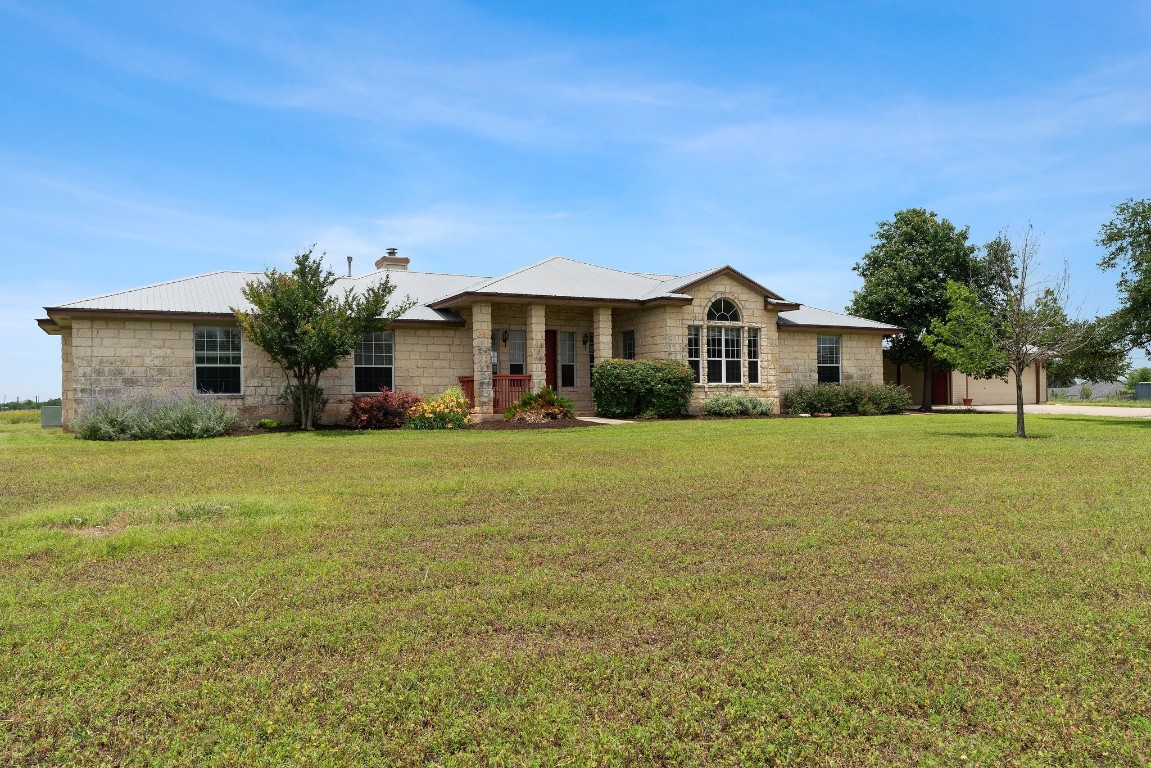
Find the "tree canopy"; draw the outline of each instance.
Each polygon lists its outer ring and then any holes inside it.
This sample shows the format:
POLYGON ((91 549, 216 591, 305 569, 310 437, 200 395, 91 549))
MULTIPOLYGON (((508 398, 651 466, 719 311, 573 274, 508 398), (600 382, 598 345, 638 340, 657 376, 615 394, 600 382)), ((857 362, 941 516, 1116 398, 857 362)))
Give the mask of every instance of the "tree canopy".
POLYGON ((283 370, 297 407, 302 429, 312 429, 323 397, 319 384, 320 374, 338 365, 341 359, 351 354, 360 338, 367 333, 383 329, 412 305, 408 299, 389 310, 388 305, 395 288, 387 275, 381 283, 357 292, 350 287, 341 293, 333 290, 338 277, 323 265, 324 253, 313 256, 315 245, 295 256, 293 269, 285 274, 269 268, 261 278, 245 283, 243 294, 253 307, 252 312, 233 308, 235 319, 248 338, 264 350, 283 370))
POLYGON ((1139 346, 1151 353, 1151 201, 1129 199, 1115 207, 1113 219, 1102 226, 1097 243, 1108 251, 1098 265, 1103 269, 1121 269, 1118 284, 1121 307, 1111 318, 1111 322, 1120 329, 1133 347, 1139 346))
POLYGON ((905 333, 894 338, 885 353, 894 364, 910 363, 924 370, 922 409, 931 410, 931 371, 938 366, 949 367, 921 342, 921 335, 930 329, 932 321, 945 318, 951 305, 948 289, 949 280, 965 285, 978 284, 980 263, 976 256, 976 247, 968 242, 969 228, 958 229, 949 220, 921 207, 898 211, 891 221, 880 221, 873 237, 875 244, 853 269, 863 278, 863 286, 855 292, 847 312, 903 328, 905 333))

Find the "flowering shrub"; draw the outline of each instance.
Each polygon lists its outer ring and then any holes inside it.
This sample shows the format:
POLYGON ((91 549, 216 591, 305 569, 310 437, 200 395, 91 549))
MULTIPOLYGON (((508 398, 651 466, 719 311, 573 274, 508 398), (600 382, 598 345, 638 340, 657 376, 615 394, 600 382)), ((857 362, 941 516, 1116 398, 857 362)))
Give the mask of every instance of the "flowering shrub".
POLYGON ((474 425, 470 413, 471 406, 469 400, 459 387, 452 387, 436 397, 413 405, 407 412, 407 420, 403 427, 410 429, 442 429, 465 428, 474 425))
POLYGON ((383 388, 379 394, 355 396, 345 422, 350 426, 359 429, 399 429, 408 421, 408 412, 421 401, 415 393, 405 391, 395 392, 383 388))
POLYGON ((539 423, 545 421, 561 419, 569 419, 574 417, 574 402, 557 394, 552 388, 546 386, 537 393, 525 392, 519 402, 509 407, 505 412, 504 416, 505 420, 525 421, 531 423, 539 423))

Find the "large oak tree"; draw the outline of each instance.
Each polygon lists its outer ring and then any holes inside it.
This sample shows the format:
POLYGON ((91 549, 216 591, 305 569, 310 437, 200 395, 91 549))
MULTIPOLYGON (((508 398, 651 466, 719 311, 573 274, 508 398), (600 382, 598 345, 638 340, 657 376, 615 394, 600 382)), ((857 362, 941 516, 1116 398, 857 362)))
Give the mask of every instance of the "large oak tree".
POLYGON ((969 228, 958 229, 949 221, 921 207, 898 211, 891 221, 881 221, 874 236, 875 244, 853 269, 863 278, 863 285, 854 295, 847 312, 878 321, 893 324, 904 329, 904 333, 894 338, 885 353, 890 361, 896 365, 909 363, 924 372, 921 410, 932 410, 932 372, 938 367, 947 368, 921 340, 921 335, 930 328, 932 321, 945 318, 950 307, 947 286, 949 280, 968 285, 978 280, 980 265, 975 246, 968 242, 969 228))

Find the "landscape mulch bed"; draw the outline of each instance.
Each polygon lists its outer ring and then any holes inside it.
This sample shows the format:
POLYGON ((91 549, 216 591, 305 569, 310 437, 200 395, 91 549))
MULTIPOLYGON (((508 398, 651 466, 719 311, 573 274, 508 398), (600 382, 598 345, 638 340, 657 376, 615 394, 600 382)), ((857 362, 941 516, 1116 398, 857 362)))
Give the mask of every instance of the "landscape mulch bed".
POLYGON ((593 427, 605 426, 598 423, 575 418, 571 419, 559 419, 535 423, 520 421, 509 421, 501 419, 482 421, 478 423, 477 428, 485 430, 547 429, 593 427))

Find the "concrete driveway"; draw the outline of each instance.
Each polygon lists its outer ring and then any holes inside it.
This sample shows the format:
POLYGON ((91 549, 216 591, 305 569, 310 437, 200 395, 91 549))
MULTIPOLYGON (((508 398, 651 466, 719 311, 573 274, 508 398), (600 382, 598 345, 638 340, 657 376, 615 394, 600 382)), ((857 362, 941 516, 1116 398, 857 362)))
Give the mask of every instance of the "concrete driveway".
MULTIPOLYGON (((1023 407, 1026 414, 1050 414, 1140 418, 1151 418, 1151 408, 1141 407, 1121 407, 1057 404, 1050 403, 1046 404, 1028 404, 1023 407)), ((1017 407, 1013 405, 973 405, 973 411, 987 413, 1015 413, 1017 407)), ((936 406, 936 410, 964 410, 963 406, 936 406)))

